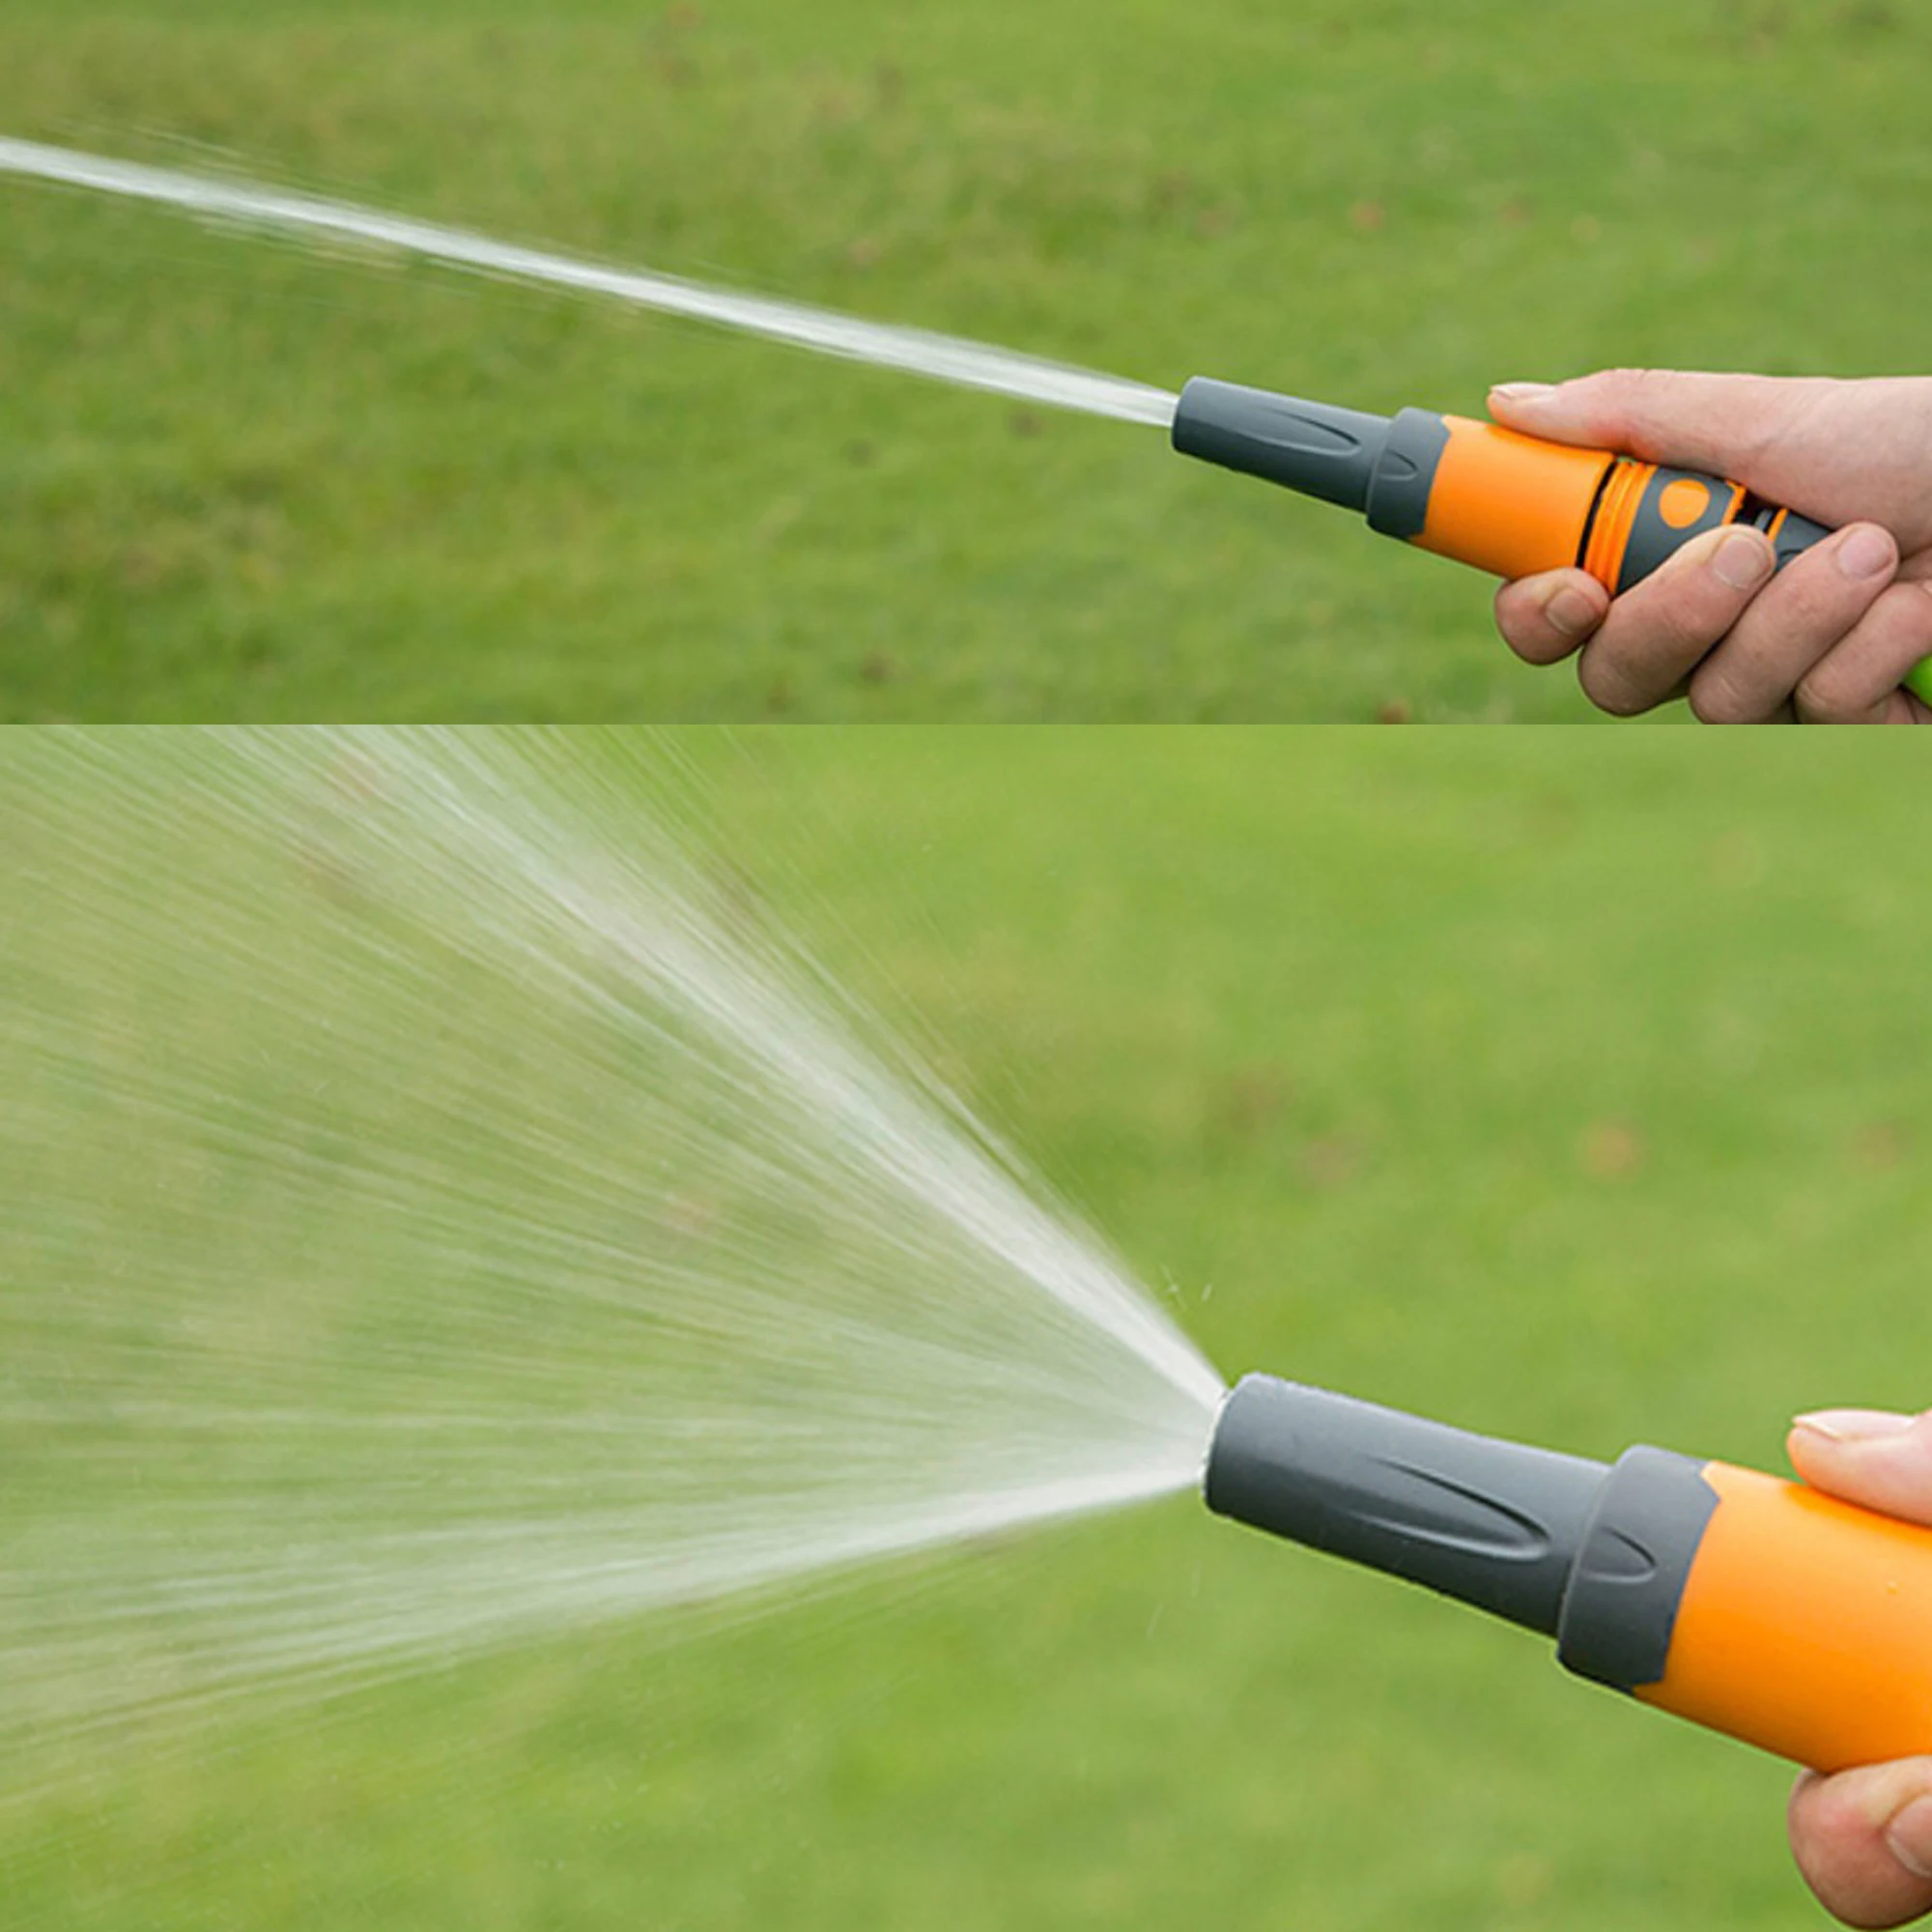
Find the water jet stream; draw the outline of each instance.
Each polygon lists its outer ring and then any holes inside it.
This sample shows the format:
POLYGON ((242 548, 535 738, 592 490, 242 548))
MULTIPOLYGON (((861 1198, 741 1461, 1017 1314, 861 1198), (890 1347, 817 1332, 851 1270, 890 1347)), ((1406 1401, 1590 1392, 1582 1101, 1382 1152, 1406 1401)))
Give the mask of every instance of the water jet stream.
POLYGON ((801 303, 710 286, 671 275, 623 269, 493 240, 478 234, 287 189, 141 164, 18 139, 0 136, 0 173, 171 206, 203 216, 393 248, 481 273, 578 290, 765 337, 825 354, 1076 412, 1166 428, 1173 419, 1177 395, 1145 384, 941 333, 861 319, 801 303))

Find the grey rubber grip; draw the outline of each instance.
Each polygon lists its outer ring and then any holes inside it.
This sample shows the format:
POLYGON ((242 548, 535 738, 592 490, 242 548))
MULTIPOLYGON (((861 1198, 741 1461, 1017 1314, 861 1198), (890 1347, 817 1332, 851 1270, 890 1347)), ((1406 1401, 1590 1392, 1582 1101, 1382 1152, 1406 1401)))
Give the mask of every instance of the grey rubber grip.
POLYGON ((1284 1537, 1422 1584, 1557 1638, 1559 1661, 1580 1675, 1627 1692, 1662 1679, 1686 1579, 1719 1500, 1696 1461, 1646 1446, 1630 1450, 1613 1465, 1471 1433, 1309 1386, 1256 1374, 1242 1378, 1225 1404, 1210 1444, 1204 1488, 1209 1509, 1284 1537))
POLYGON ((1663 1678, 1678 1610, 1690 1567, 1719 1501, 1696 1460, 1642 1445, 1627 1451, 1608 1473, 1572 1570, 1557 1632, 1559 1661, 1578 1674, 1627 1692, 1663 1678))
POLYGON ((1387 417, 1199 377, 1189 380, 1181 393, 1172 426, 1172 443, 1178 451, 1275 482, 1357 512, 1367 511, 1376 466, 1388 440, 1391 424, 1387 417))
POLYGON ((1257 1375, 1243 1378, 1225 1404, 1211 1442, 1204 1488, 1209 1509, 1293 1540, 1418 1582, 1553 1636, 1557 1633, 1564 1592, 1609 1470, 1601 1463, 1484 1436, 1316 1388, 1257 1375))

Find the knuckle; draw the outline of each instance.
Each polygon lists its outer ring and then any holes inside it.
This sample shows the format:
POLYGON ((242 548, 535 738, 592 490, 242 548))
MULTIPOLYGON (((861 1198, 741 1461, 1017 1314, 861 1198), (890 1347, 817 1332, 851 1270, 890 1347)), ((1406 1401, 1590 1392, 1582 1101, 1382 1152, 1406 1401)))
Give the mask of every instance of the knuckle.
POLYGON ((1794 706, 1801 720, 1807 723, 1833 723, 1851 717, 1861 709, 1846 653, 1833 651, 1825 655, 1803 675, 1793 693, 1794 706))
POLYGON ((1605 391, 1631 399, 1635 399, 1654 395, 1658 386, 1659 372, 1649 367, 1631 365, 1618 365, 1601 371, 1589 380, 1601 386, 1605 391))
POLYGON ((1648 447, 1661 431, 1667 430, 1676 401, 1672 372, 1650 367, 1621 366, 1605 373, 1602 400, 1613 404, 1628 425, 1630 434, 1648 447))
POLYGON ((1932 596, 1917 582, 1899 582, 1888 587, 1872 605, 1849 648, 1835 648, 1822 656, 1801 681, 1793 696, 1799 717, 1807 723, 1830 724, 1866 718, 1914 661, 1932 653, 1932 596))
POLYGON ((1702 671, 1692 677, 1687 695, 1689 708, 1699 723, 1712 725, 1731 724, 1748 722, 1758 714, 1729 678, 1719 670, 1702 671))
POLYGON ((1664 373, 1650 366, 1621 365, 1612 372, 1614 380, 1634 395, 1645 399, 1654 398, 1664 380, 1664 373))
POLYGON ((1640 619, 1648 654, 1667 660, 1687 669, 1723 640, 1750 599, 1716 582, 1701 566, 1667 573, 1642 588, 1653 592, 1632 615, 1640 619))
POLYGON ((1878 601, 1888 623, 1894 626, 1905 647, 1932 648, 1932 583, 1920 582, 1891 583, 1878 601))
POLYGON ((1578 660, 1578 679, 1585 696, 1595 707, 1612 716, 1634 717, 1651 708, 1653 703, 1634 687, 1619 663, 1600 652, 1586 649, 1578 660))
POLYGON ((1854 715, 1853 708, 1844 695, 1842 678, 1834 679, 1821 671, 1815 670, 1801 680, 1794 693, 1794 708, 1800 721, 1806 724, 1829 724, 1845 722, 1854 715))

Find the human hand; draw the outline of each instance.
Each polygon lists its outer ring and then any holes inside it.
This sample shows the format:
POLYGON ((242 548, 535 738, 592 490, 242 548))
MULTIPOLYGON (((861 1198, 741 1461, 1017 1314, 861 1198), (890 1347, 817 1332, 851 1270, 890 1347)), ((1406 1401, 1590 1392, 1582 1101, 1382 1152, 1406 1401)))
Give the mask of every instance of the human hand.
POLYGON ((1932 722, 1932 710, 1899 686, 1906 673, 1932 650, 1932 378, 1842 381, 1612 369, 1559 384, 1509 384, 1491 391, 1490 412, 1504 426, 1554 441, 1610 448, 1653 462, 1720 474, 1837 530, 1775 575, 1770 541, 1748 527, 1706 532, 1615 600, 1580 568, 1553 571, 1504 584, 1496 598, 1496 622, 1510 647, 1531 665, 1554 665, 1580 648, 1579 682, 1593 703, 1616 715, 1634 715, 1682 696, 1704 723, 1787 722, 1825 723, 1932 722))
MULTIPOLYGON (((1848 1925, 1862 1928, 1896 1927, 1932 1910, 1932 1755, 1842 1772, 1828 1777, 1806 1771, 1793 1789, 1788 1820, 1792 1850, 1807 1882, 1827 1909, 1848 1925)), ((1907 1520, 1932 1524, 1932 1411, 1914 1418, 1867 1410, 1830 1410, 1798 1419, 1787 1441, 1788 1454, 1801 1478, 1818 1490, 1907 1520)))

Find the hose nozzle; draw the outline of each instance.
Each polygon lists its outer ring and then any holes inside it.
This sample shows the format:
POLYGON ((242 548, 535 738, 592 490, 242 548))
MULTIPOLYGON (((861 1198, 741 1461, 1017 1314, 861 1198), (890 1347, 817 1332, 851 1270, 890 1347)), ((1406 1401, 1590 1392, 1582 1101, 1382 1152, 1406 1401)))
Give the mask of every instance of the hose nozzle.
POLYGON ((1628 589, 1698 533, 1731 523, 1747 523, 1771 537, 1779 565, 1831 532, 1824 526, 1758 498, 1736 482, 1524 436, 1493 424, 1411 408, 1385 417, 1198 377, 1182 389, 1171 431, 1175 449, 1361 512, 1379 532, 1512 579, 1570 565, 1585 569, 1614 593, 1628 589))
MULTIPOLYGON (((1551 443, 1489 423, 1407 408, 1390 417, 1199 377, 1184 385, 1171 426, 1176 450, 1361 513, 1374 530, 1512 580, 1568 566, 1584 569, 1614 595, 1630 589, 1700 533, 1735 524, 1756 528, 1769 537, 1777 569, 1832 532, 1829 527, 1759 497, 1736 481, 1634 460, 1606 450, 1551 443)), ((1932 704, 1932 657, 1907 673, 1906 686, 1932 704)))
POLYGON ((1932 1533, 1750 1470, 1636 1446, 1610 1464, 1482 1435, 1322 1390, 1252 1374, 1226 1400, 1208 1450, 1204 1496, 1213 1512, 1432 1588, 1555 1638, 1558 1660, 1577 1673, 1826 1772, 1932 1750, 1932 1533))

